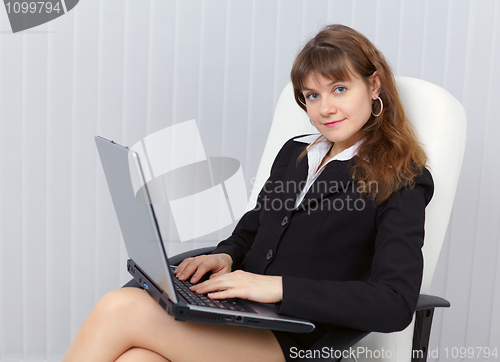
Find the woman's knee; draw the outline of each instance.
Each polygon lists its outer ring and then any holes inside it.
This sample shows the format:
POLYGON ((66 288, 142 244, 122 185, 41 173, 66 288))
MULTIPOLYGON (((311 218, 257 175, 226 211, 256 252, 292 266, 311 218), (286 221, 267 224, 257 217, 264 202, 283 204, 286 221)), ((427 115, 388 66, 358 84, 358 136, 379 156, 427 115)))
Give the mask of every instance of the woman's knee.
POLYGON ((135 362, 139 361, 156 362, 169 362, 167 359, 156 353, 152 351, 146 349, 140 348, 131 348, 121 355, 115 362, 135 362))
POLYGON ((105 294, 96 305, 95 310, 99 313, 103 313, 109 316, 114 314, 127 315, 150 303, 152 298, 144 290, 137 288, 123 288, 111 291, 105 294))

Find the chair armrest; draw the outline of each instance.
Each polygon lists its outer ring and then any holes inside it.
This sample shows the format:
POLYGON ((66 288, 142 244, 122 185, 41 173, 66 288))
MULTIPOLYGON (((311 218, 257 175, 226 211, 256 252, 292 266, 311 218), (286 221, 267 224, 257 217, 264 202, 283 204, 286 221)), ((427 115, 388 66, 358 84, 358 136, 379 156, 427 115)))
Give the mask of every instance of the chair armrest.
POLYGON ((170 265, 177 265, 181 263, 186 258, 209 254, 215 249, 215 245, 210 247, 206 247, 187 251, 169 258, 168 261, 170 265))
POLYGON ((433 308, 440 307, 448 308, 451 305, 449 301, 440 297, 431 295, 420 294, 417 304, 416 311, 433 308))
POLYGON ((446 308, 450 307, 450 302, 442 298, 436 296, 420 294, 415 313, 415 321, 413 338, 412 355, 412 362, 423 362, 427 361, 428 348, 434 311, 435 307, 442 307, 446 308))
MULTIPOLYGON (((425 361, 427 356, 427 351, 431 325, 434 308, 439 307, 449 307, 450 303, 444 299, 436 296, 420 294, 416 309, 416 321, 414 335, 414 348, 418 348, 418 350, 422 350, 422 354, 423 358, 419 359, 414 359, 414 361, 425 361)), ((342 330, 341 334, 338 333, 341 328, 337 327, 334 331, 329 332, 309 349, 313 351, 320 351, 325 347, 330 351, 342 351, 347 350, 356 343, 369 334, 369 332, 346 329, 342 330)), ((308 358, 298 359, 297 362, 316 361, 333 362, 338 360, 330 356, 323 358, 308 358)))

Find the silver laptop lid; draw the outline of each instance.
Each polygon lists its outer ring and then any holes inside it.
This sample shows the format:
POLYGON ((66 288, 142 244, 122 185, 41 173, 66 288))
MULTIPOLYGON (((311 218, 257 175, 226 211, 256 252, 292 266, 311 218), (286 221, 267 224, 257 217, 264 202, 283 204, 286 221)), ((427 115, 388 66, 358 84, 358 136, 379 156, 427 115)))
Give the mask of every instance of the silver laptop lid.
POLYGON ((147 187, 142 188, 140 198, 144 203, 137 200, 133 187, 132 178, 145 185, 144 178, 137 153, 102 137, 96 135, 95 139, 106 179, 127 251, 128 255, 157 286, 166 293, 173 303, 179 303, 173 286, 166 255, 147 187))

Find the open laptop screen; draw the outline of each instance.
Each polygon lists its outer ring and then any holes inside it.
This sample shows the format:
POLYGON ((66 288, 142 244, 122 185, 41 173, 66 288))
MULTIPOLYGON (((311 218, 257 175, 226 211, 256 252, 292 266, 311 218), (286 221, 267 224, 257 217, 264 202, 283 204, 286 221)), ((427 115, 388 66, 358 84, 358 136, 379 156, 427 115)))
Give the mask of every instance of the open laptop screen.
MULTIPOLYGON (((177 303, 177 298, 174 291, 168 268, 168 264, 161 237, 158 231, 157 222, 150 202, 140 202, 136 198, 132 183, 132 176, 138 181, 143 181, 144 179, 137 153, 96 135, 95 139, 101 161, 127 250, 128 255, 137 263, 150 279, 155 281, 159 289, 165 291, 172 302, 177 303)), ((142 197, 146 201, 150 199, 145 186, 142 197)))

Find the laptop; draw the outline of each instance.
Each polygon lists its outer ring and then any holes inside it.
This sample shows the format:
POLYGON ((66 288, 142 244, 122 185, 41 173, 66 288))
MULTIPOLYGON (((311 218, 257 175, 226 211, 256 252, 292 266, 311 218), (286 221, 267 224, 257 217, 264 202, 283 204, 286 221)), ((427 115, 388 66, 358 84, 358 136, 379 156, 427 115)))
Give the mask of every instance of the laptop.
POLYGON ((173 274, 174 267, 169 265, 160 230, 153 207, 137 153, 112 141, 96 135, 95 140, 113 203, 129 258, 127 262, 127 270, 139 284, 145 290, 156 300, 163 309, 178 320, 201 322, 215 324, 227 324, 245 327, 253 327, 303 333, 311 332, 315 328, 314 324, 308 321, 280 315, 274 311, 274 305, 239 299, 212 300, 205 295, 199 295, 189 290, 190 283, 179 281, 173 274), (144 202, 138 201, 133 186, 134 181, 144 185, 140 197, 144 202))

